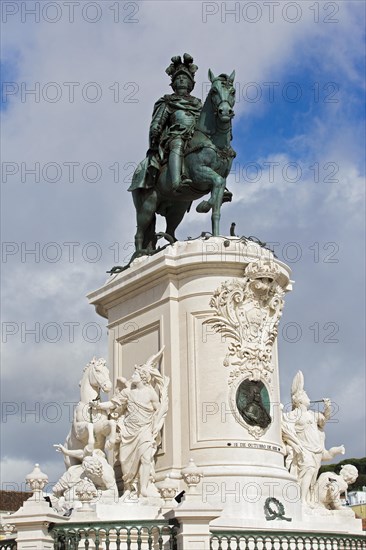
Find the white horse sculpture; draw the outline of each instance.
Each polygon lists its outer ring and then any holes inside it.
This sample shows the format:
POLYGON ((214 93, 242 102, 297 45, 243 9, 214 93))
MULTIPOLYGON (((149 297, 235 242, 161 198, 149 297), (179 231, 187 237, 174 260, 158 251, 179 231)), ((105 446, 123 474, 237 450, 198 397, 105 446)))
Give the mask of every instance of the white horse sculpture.
MULTIPOLYGON (((104 451, 107 437, 113 432, 114 421, 108 419, 108 414, 104 411, 97 411, 90 406, 90 402, 99 400, 100 391, 106 392, 110 392, 112 388, 109 372, 104 359, 97 359, 94 357, 86 366, 83 371, 83 376, 80 382, 80 400, 75 409, 72 426, 65 442, 65 446, 69 451, 83 449, 88 445, 93 445, 95 449, 100 449, 104 451)), ((65 462, 66 468, 81 462, 78 458, 65 455, 65 462)))

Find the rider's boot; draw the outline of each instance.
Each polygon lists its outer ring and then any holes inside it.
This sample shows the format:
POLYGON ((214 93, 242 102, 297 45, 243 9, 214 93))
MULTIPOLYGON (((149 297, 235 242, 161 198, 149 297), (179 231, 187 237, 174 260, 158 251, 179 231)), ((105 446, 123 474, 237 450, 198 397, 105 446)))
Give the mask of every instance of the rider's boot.
POLYGON ((180 139, 176 139, 172 141, 172 146, 169 157, 169 170, 171 178, 172 183, 171 184, 173 191, 178 193, 183 192, 184 188, 188 188, 192 181, 181 174, 182 170, 183 156, 183 141, 180 139))

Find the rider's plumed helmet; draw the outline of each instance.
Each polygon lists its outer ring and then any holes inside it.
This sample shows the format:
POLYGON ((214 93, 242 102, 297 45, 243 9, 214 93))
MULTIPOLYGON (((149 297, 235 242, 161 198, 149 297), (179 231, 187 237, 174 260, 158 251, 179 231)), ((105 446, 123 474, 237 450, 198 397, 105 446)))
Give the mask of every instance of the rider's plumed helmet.
POLYGON ((186 53, 184 53, 182 62, 181 56, 175 56, 171 58, 172 62, 166 70, 166 72, 171 78, 171 85, 174 90, 174 82, 178 75, 183 74, 187 76, 191 85, 189 92, 194 88, 195 83, 194 76, 198 68, 193 62, 193 57, 186 53))

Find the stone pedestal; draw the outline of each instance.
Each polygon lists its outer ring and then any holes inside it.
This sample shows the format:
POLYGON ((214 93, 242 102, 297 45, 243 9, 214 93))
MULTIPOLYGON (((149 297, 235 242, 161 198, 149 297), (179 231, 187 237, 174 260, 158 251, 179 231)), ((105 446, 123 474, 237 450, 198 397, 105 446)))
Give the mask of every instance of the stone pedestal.
POLYGON ((209 304, 215 292, 219 292, 224 282, 244 281, 244 272, 248 265, 260 262, 270 265, 276 272, 276 283, 282 294, 291 289, 289 268, 273 257, 272 253, 253 242, 245 243, 239 238, 200 239, 177 243, 152 256, 136 259, 127 270, 109 278, 103 287, 91 293, 88 297, 98 313, 108 320, 109 340, 109 365, 115 381, 118 376, 130 377, 135 364, 142 363, 165 344, 165 349, 161 367, 163 374, 170 377, 170 404, 156 466, 157 480, 162 480, 169 473, 177 479, 181 478, 180 470, 192 459, 203 471, 202 504, 224 509, 223 516, 253 519, 264 518, 264 505, 267 498, 275 497, 284 504, 286 515, 300 519, 299 488, 284 466, 281 433, 281 418, 277 350, 274 337, 270 347, 270 369, 261 375, 270 404, 271 424, 258 433, 242 421, 235 404, 235 398, 240 381, 258 374, 243 372, 232 382, 233 365, 228 368, 224 366, 231 337, 218 332, 210 321, 215 312, 209 304))
POLYGON ((54 547, 54 541, 48 530, 51 523, 63 523, 67 520, 62 516, 56 513, 42 497, 42 499, 32 500, 32 498, 24 502, 23 506, 16 512, 11 515, 11 523, 16 526, 17 533, 16 540, 18 550, 52 550, 54 547))
POLYGON ((210 538, 211 534, 209 525, 211 521, 219 516, 222 510, 218 509, 204 507, 201 502, 196 504, 192 503, 184 502, 175 509, 163 514, 167 520, 176 519, 180 526, 177 536, 177 550, 210 550, 210 538))

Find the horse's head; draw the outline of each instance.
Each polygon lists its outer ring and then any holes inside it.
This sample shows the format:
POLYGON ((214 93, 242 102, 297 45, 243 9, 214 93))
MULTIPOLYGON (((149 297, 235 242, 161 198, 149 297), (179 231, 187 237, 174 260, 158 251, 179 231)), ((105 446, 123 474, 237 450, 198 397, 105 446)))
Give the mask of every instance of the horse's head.
POLYGON ((89 382, 92 387, 97 390, 101 389, 102 391, 107 393, 111 391, 112 387, 112 383, 110 379, 109 370, 106 364, 106 360, 101 358, 96 360, 95 356, 88 364, 84 369, 85 373, 88 377, 89 382))
POLYGON ((234 85, 235 71, 232 72, 230 76, 225 74, 221 74, 216 78, 210 68, 208 74, 208 75, 212 85, 210 92, 210 96, 214 112, 222 122, 229 122, 234 116, 233 107, 235 103, 235 90, 234 85))

